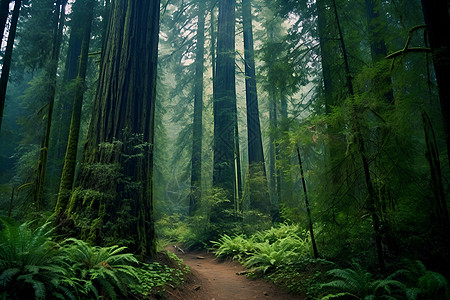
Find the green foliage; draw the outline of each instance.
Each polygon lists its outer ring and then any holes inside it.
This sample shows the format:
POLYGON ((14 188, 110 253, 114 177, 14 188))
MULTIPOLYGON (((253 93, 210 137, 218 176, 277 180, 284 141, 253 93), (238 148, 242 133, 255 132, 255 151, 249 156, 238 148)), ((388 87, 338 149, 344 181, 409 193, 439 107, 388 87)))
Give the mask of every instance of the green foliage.
POLYGON ((171 243, 181 243, 185 248, 192 249, 208 248, 212 245, 210 241, 217 240, 222 234, 231 234, 239 232, 242 227, 233 209, 221 209, 230 206, 225 190, 221 188, 211 188, 210 190, 204 191, 199 208, 193 217, 186 217, 180 214, 175 214, 170 216, 164 215, 158 220, 155 227, 160 239, 164 239, 171 243))
POLYGON ((264 242, 256 243, 256 252, 245 261, 244 266, 252 268, 253 272, 256 274, 265 274, 268 270, 272 270, 279 266, 291 263, 300 259, 311 255, 311 246, 306 233, 306 231, 303 238, 298 235, 293 234, 291 237, 282 238, 271 243, 267 240, 264 242))
POLYGON ((220 257, 231 257, 240 261, 246 267, 251 268, 255 275, 262 275, 274 270, 278 267, 290 264, 303 258, 311 256, 311 245, 306 231, 302 231, 297 225, 290 225, 282 224, 277 228, 273 228, 260 232, 256 233, 249 238, 243 235, 236 235, 233 237, 224 234, 217 242, 212 243, 217 248, 216 255, 220 257))
POLYGON ((320 299, 405 299, 409 300, 424 299, 449 299, 448 288, 448 282, 442 274, 426 270, 425 266, 419 261, 414 262, 407 262, 407 269, 401 269, 396 271, 384 278, 375 280, 373 274, 364 269, 359 263, 353 262, 351 268, 339 269, 332 269, 326 273, 334 278, 332 281, 322 284, 321 288, 327 291, 332 291, 320 299))
POLYGON ((417 260, 412 261, 406 260, 402 263, 404 268, 399 270, 394 275, 407 285, 405 292, 407 299, 450 299, 450 290, 448 281, 442 274, 428 270, 422 262, 417 260))
POLYGON ((331 293, 323 297, 322 299, 327 299, 340 298, 344 299, 348 298, 363 299, 396 299, 395 294, 394 295, 395 289, 404 289, 405 287, 403 283, 392 278, 394 276, 389 276, 381 280, 374 280, 372 274, 364 269, 359 263, 353 262, 352 264, 352 268, 340 269, 333 269, 327 272, 329 275, 335 278, 334 280, 321 285, 321 288, 337 291, 336 293, 331 293))
POLYGON ((247 239, 246 236, 241 234, 242 235, 236 235, 232 237, 227 235, 223 235, 217 242, 215 241, 212 242, 214 246, 219 247, 215 251, 215 255, 218 257, 230 257, 234 260, 243 261, 247 257, 253 253, 255 249, 255 243, 251 239, 247 239))
POLYGON ((131 265, 138 262, 134 256, 130 253, 120 253, 127 248, 116 246, 107 247, 89 246, 86 242, 71 238, 66 240, 62 250, 68 263, 72 266, 70 269, 70 276, 73 278, 82 294, 89 298, 96 298, 100 295, 105 295, 112 299, 117 299, 118 295, 127 295, 127 285, 131 284, 137 281, 137 277, 136 268, 131 265))
POLYGON ((130 290, 135 294, 141 294, 146 296, 152 293, 155 294, 161 294, 164 290, 164 286, 172 283, 174 269, 162 265, 157 262, 149 264, 142 263, 137 270, 138 278, 139 278, 137 283, 130 286, 130 290))
POLYGON ((245 266, 251 269, 250 276, 263 276, 271 280, 277 284, 289 290, 298 294, 307 294, 313 298, 320 294, 319 282, 325 280, 325 273, 329 268, 332 263, 322 259, 313 259, 311 246, 308 233, 296 225, 281 224, 277 227, 273 227, 264 231, 258 232, 248 237, 242 234, 232 236, 224 235, 217 241, 213 242, 215 249, 215 255, 219 257, 229 257, 240 262, 245 266))
POLYGON ((64 258, 56 243, 51 240, 52 230, 48 223, 38 227, 33 230, 30 222, 19 225, 12 220, 1 218, 0 243, 0 296, 8 298, 27 299, 44 299, 48 298, 71 299, 75 298, 76 293, 68 283, 66 265, 63 259, 64 258))
POLYGON ((147 294, 150 292, 161 291, 161 287, 168 285, 179 285, 183 283, 184 275, 190 271, 173 253, 168 255, 176 267, 172 268, 156 263, 151 264, 139 263, 131 253, 122 253, 127 248, 118 246, 104 247, 92 246, 81 240, 70 238, 59 244, 53 241, 53 230, 48 223, 33 229, 30 222, 20 225, 9 219, 0 219, 1 223, 0 240, 0 299, 98 299, 102 298, 113 299, 120 299, 128 296, 130 290, 135 293, 147 294))
POLYGON ((284 265, 278 266, 274 272, 267 275, 267 277, 275 283, 297 294, 307 294, 309 298, 314 299, 318 297, 321 291, 319 283, 325 281, 326 277, 326 272, 334 264, 324 259, 317 259, 305 257, 284 265))
POLYGON ((130 289, 134 294, 138 294, 146 296, 150 295, 150 294, 162 296, 166 287, 169 286, 173 287, 180 286, 184 283, 184 275, 190 273, 189 267, 184 265, 182 260, 172 253, 167 252, 168 258, 175 262, 176 267, 174 268, 155 262, 148 264, 142 262, 136 270, 138 277, 138 282, 130 285, 130 289))

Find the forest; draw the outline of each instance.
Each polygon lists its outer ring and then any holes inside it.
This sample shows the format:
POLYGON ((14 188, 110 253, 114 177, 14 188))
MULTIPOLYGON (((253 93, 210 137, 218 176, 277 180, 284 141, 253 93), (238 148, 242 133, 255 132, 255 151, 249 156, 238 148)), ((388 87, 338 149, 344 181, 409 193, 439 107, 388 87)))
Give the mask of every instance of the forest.
MULTIPOLYGON (((234 261, 244 268, 239 280, 250 286, 262 278, 296 299, 450 299, 450 225, 448 203, 450 196, 450 2, 446 0, 0 0, 1 63, 0 94, 0 299, 212 299, 173 295, 183 288, 196 271, 187 261, 192 252, 202 260, 213 255, 220 261, 234 261)), ((280 299, 264 292, 262 299, 280 299)), ((206 292, 199 284, 193 292, 206 292)))

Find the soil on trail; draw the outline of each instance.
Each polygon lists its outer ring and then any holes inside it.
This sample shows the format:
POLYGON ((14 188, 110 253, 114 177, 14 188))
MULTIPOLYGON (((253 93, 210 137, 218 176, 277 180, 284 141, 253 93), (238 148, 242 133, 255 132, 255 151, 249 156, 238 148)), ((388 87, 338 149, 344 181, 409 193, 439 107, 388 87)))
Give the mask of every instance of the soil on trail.
POLYGON ((230 260, 220 261, 214 257, 214 255, 203 252, 195 252, 185 253, 177 252, 171 247, 166 250, 174 252, 191 268, 191 273, 187 279, 183 288, 176 290, 167 290, 166 298, 170 300, 189 300, 193 299, 204 300, 249 300, 253 299, 262 300, 286 300, 305 299, 305 297, 290 294, 282 290, 273 284, 262 279, 249 279, 245 275, 239 275, 246 270, 239 264, 230 260))

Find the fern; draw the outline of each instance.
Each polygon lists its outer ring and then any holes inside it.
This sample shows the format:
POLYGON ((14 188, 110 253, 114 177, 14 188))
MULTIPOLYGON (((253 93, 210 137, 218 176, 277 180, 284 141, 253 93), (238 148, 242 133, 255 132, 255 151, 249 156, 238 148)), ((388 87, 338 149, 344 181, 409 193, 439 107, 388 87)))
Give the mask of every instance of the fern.
POLYGON ((405 289, 406 298, 410 300, 421 299, 449 299, 450 297, 448 281, 442 274, 428 270, 422 262, 417 260, 414 261, 404 260, 403 264, 405 268, 397 271, 394 276, 404 281, 407 286, 405 289))
POLYGON ((236 235, 232 237, 224 235, 216 242, 212 242, 216 248, 215 255, 219 257, 230 257, 235 260, 242 262, 244 266, 252 269, 254 275, 263 275, 283 265, 289 265, 306 257, 310 257, 312 252, 308 236, 305 232, 300 230, 299 226, 283 224, 278 227, 273 227, 267 230, 256 233, 248 238, 244 235, 236 235))
POLYGON ((5 294, 12 298, 29 298, 44 299, 50 294, 58 294, 62 289, 63 279, 67 273, 64 268, 63 257, 57 244, 51 240, 53 230, 48 223, 31 230, 32 222, 27 222, 19 225, 10 219, 0 219, 2 229, 0 232, 0 294, 5 294))
POLYGON ((240 261, 248 257, 251 253, 255 251, 255 247, 251 240, 247 239, 244 235, 238 235, 231 237, 225 234, 220 238, 218 242, 212 241, 213 246, 219 247, 215 251, 215 255, 219 257, 230 257, 234 260, 240 261))
POLYGON ((127 295, 127 286, 137 282, 137 269, 133 266, 139 262, 131 253, 123 253, 125 247, 114 246, 108 247, 93 247, 83 241, 71 238, 66 240, 61 246, 52 241, 53 230, 48 223, 38 227, 34 231, 30 228, 32 223, 28 222, 20 225, 9 219, 0 219, 1 223, 0 240, 0 297, 27 299, 44 299, 48 298, 63 299, 97 299, 104 297, 111 299, 117 299, 127 295))
POLYGON ((6 286, 18 273, 19 275, 20 269, 18 268, 12 268, 4 270, 0 276, 0 286, 6 286))
POLYGON ((130 253, 121 253, 127 248, 117 246, 105 247, 91 246, 85 242, 71 238, 66 240, 62 250, 65 254, 70 265, 72 265, 72 272, 71 276, 77 278, 77 284, 83 286, 81 292, 87 296, 95 298, 99 298, 99 290, 101 295, 105 294, 112 299, 117 299, 118 294, 127 295, 127 285, 137 282, 137 270, 131 265, 138 263, 137 259, 130 253))
POLYGON ((333 269, 327 272, 327 274, 334 277, 335 279, 327 283, 322 284, 320 287, 328 291, 333 291, 322 298, 323 299, 335 299, 348 297, 352 297, 356 299, 363 299, 367 300, 372 299, 399 299, 394 297, 406 288, 402 282, 393 279, 393 275, 389 276, 384 279, 376 280, 372 279, 373 275, 361 267, 360 263, 354 262, 351 264, 352 268, 340 269, 333 269))

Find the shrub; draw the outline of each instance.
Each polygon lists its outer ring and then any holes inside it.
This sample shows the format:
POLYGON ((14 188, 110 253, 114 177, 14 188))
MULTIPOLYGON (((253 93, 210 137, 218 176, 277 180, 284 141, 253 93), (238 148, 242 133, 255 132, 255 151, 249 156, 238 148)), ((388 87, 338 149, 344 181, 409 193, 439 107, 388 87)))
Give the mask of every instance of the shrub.
POLYGON ((251 268, 255 275, 262 275, 282 265, 289 264, 302 258, 311 256, 311 248, 308 236, 306 232, 299 229, 298 225, 291 225, 283 224, 278 227, 259 232, 254 234, 248 238, 244 235, 236 235, 233 237, 224 234, 218 241, 212 243, 216 248, 215 252, 216 256, 223 257, 230 257, 243 263, 246 267, 251 268))
POLYGON ((256 248, 255 244, 252 240, 248 239, 243 235, 235 235, 233 238, 225 234, 217 241, 212 241, 213 246, 218 247, 215 251, 215 255, 219 257, 230 257, 234 260, 241 261, 246 258, 250 255, 255 252, 256 248))
POLYGON ((302 239, 297 235, 292 235, 294 236, 281 238, 272 243, 266 242, 256 244, 256 251, 245 261, 244 266, 251 268, 255 274, 264 274, 269 270, 274 270, 276 267, 292 263, 310 255, 311 251, 307 238, 302 239))

